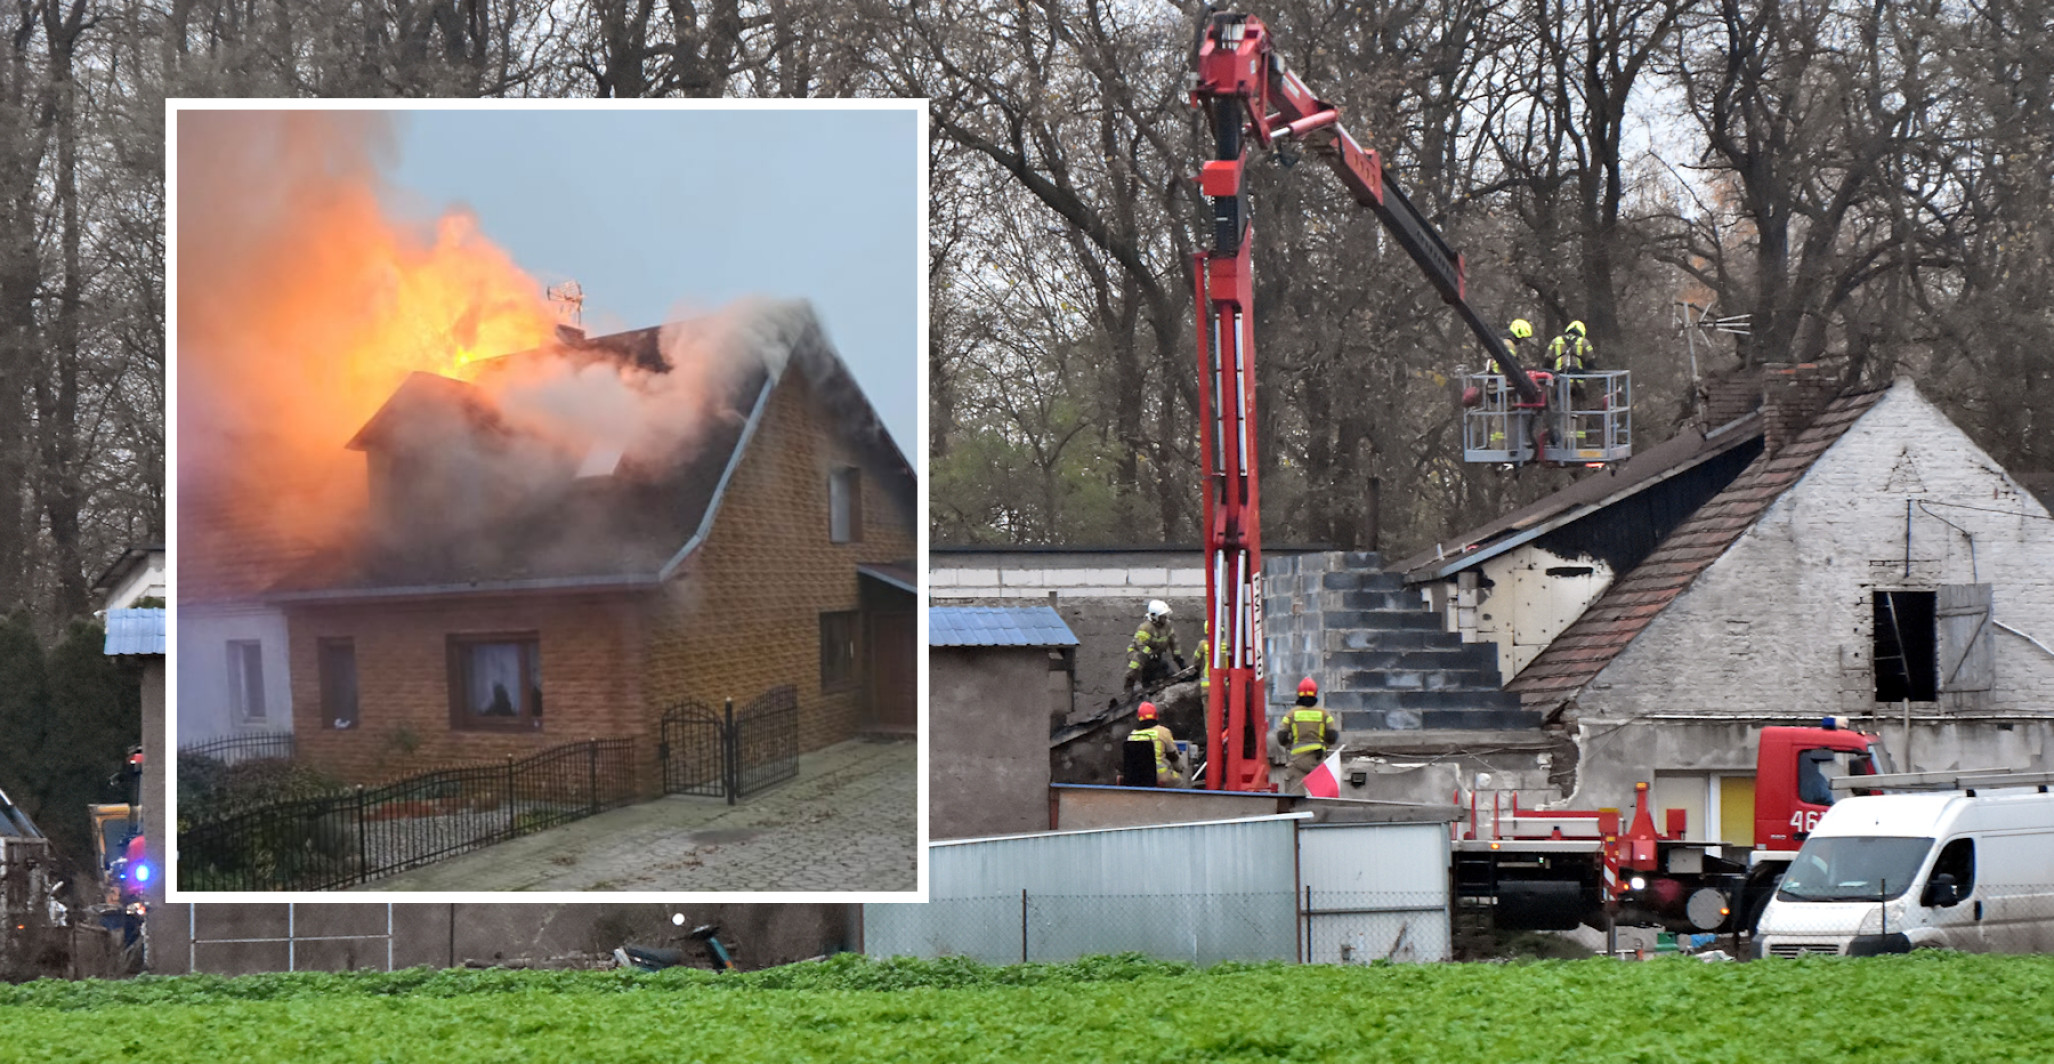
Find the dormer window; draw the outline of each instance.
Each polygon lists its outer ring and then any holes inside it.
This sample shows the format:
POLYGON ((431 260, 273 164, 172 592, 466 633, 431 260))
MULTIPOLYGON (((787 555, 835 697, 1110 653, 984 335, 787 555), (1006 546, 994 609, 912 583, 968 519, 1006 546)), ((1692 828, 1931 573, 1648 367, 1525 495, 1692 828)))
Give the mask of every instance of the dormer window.
POLYGON ((861 494, 860 471, 852 466, 835 469, 829 476, 830 542, 835 543, 861 542, 861 494))

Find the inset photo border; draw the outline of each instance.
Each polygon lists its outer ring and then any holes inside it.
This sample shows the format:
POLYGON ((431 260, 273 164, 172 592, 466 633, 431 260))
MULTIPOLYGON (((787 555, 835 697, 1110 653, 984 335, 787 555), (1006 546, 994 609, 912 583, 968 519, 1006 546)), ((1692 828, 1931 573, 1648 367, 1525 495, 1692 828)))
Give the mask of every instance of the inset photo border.
POLYGON ((167 901, 914 902, 927 898, 926 450, 928 131, 926 101, 321 101, 176 99, 167 102, 168 681, 162 778, 167 901))

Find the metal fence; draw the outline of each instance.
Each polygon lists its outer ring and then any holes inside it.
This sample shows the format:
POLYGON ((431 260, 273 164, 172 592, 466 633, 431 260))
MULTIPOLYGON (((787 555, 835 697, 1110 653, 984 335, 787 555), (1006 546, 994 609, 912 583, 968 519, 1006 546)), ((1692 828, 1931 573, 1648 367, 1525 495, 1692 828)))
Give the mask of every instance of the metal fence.
POLYGON ((799 762, 797 689, 789 684, 765 692, 738 712, 730 698, 719 712, 694 699, 672 705, 662 716, 659 754, 666 793, 725 797, 729 804, 797 776, 799 762))
POLYGON ((178 883, 182 890, 267 891, 342 889, 568 822, 629 802, 635 797, 633 739, 593 740, 553 748, 523 759, 436 770, 375 787, 271 803, 202 822, 180 832, 178 883))
POLYGON ((181 757, 197 757, 209 759, 224 765, 233 765, 256 760, 292 760, 295 756, 294 733, 281 733, 258 733, 227 737, 178 747, 177 753, 181 757))

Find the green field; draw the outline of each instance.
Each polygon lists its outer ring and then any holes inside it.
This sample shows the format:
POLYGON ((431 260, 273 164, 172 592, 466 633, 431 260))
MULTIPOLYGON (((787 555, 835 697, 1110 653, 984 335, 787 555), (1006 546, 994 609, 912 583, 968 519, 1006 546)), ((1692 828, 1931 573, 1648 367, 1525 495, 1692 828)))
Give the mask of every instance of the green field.
POLYGON ((109 1062, 518 1061, 1143 1061, 1661 1062, 1856 1061, 1866 1064, 2054 1060, 2054 958, 1935 955, 1712 965, 1686 959, 1335 968, 1227 965, 1203 971, 1131 958, 997 968, 954 962, 868 962, 852 957, 749 974, 473 971, 148 978, 115 983, 39 983, 0 990, 0 1060, 109 1062))

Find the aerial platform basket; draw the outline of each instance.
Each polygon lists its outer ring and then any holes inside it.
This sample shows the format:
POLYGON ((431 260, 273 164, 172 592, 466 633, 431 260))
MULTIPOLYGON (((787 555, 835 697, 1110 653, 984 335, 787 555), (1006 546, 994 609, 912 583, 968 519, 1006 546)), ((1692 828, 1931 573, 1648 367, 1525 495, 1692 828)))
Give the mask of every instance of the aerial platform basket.
POLYGON ((1529 376, 1548 395, 1548 408, 1543 411, 1521 404, 1507 376, 1481 372, 1465 376, 1465 391, 1477 396, 1475 404, 1464 409, 1464 460, 1469 462, 1521 464, 1536 460, 1561 464, 1601 464, 1624 460, 1631 456, 1631 384, 1628 370, 1575 373, 1529 372, 1529 376), (1538 456, 1534 444, 1536 421, 1548 428, 1546 446, 1538 456))

